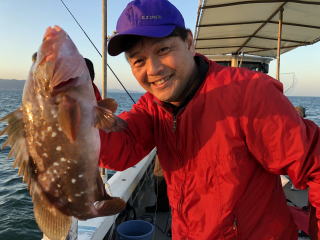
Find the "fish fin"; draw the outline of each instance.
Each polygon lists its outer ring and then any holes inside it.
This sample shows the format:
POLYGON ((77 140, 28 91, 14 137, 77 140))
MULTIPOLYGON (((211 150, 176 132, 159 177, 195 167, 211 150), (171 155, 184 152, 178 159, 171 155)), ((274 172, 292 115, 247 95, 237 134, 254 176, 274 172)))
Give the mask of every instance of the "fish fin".
POLYGON ((35 219, 40 229, 45 235, 45 236, 51 240, 65 240, 69 232, 71 225, 72 220, 71 216, 67 216, 63 214, 49 202, 38 184, 34 184, 31 194, 34 206, 34 213, 35 219))
POLYGON ((28 153, 25 135, 22 112, 21 107, 15 111, 0 119, 0 121, 4 121, 8 122, 8 126, 0 134, 8 134, 8 138, 5 144, 11 146, 11 150, 9 155, 15 157, 14 167, 19 167, 18 174, 23 177, 23 181, 27 183, 30 194, 32 197, 34 205, 34 214, 39 227, 51 240, 64 240, 69 231, 71 222, 71 217, 64 215, 50 204, 44 195, 40 187, 36 181, 36 169, 33 160, 28 153))
POLYGON ((7 134, 8 136, 7 140, 5 142, 2 146, 2 148, 6 146, 12 146, 17 139, 26 137, 25 136, 24 126, 23 119, 22 110, 23 109, 19 108, 18 109, 12 112, 0 119, 1 122, 6 122, 9 124, 0 132, 0 136, 1 135, 7 134))
POLYGON ((4 121, 8 122, 8 126, 3 130, 1 131, 0 135, 4 134, 8 134, 8 138, 2 147, 7 146, 11 146, 11 149, 8 155, 9 158, 14 156, 15 160, 13 166, 18 169, 18 175, 23 177, 23 181, 28 184, 29 188, 31 184, 31 180, 34 176, 35 172, 35 167, 27 149, 27 146, 25 136, 24 125, 23 120, 22 109, 18 107, 18 109, 10 113, 4 117, 0 119, 0 121, 4 121))
POLYGON ((118 214, 120 212, 125 209, 126 205, 126 202, 120 198, 118 197, 112 197, 109 199, 100 201, 96 201, 94 204, 94 206, 97 212, 98 212, 98 216, 106 216, 118 214))
POLYGON ((126 205, 125 201, 118 197, 112 197, 108 195, 106 191, 105 186, 99 173, 98 171, 96 180, 97 182, 97 190, 96 201, 94 204, 94 206, 98 214, 98 216, 105 216, 112 215, 116 214, 120 212, 124 209, 126 205))
POLYGON ((77 133, 80 123, 80 106, 78 102, 70 96, 64 95, 62 98, 58 108, 58 120, 62 130, 67 137, 70 141, 70 142, 74 142, 75 141, 77 137, 77 133))
POLYGON ((108 109, 113 113, 115 113, 117 109, 118 105, 116 101, 112 98, 106 98, 97 102, 98 106, 104 108, 108 109))
POLYGON ((127 126, 127 123, 122 119, 113 114, 111 110, 98 106, 96 106, 96 116, 95 127, 103 130, 107 132, 112 132, 124 130, 127 126))

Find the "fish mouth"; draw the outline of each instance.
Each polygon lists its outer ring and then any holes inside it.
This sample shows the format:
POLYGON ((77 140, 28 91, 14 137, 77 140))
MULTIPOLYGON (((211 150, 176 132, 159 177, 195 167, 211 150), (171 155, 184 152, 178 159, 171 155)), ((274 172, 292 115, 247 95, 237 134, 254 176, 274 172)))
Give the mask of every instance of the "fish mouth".
POLYGON ((52 96, 55 96, 62 92, 64 92, 73 87, 77 85, 77 82, 79 78, 77 77, 75 78, 71 78, 66 81, 64 81, 56 86, 53 87, 51 93, 52 96))

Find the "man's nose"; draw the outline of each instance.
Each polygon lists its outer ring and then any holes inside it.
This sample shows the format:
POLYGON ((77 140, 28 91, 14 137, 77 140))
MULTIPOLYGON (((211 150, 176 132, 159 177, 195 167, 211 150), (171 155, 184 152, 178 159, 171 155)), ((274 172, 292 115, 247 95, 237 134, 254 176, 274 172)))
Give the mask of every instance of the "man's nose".
POLYGON ((152 57, 148 59, 147 68, 147 72, 149 76, 151 76, 160 75, 162 72, 164 68, 163 64, 162 63, 158 57, 152 57))

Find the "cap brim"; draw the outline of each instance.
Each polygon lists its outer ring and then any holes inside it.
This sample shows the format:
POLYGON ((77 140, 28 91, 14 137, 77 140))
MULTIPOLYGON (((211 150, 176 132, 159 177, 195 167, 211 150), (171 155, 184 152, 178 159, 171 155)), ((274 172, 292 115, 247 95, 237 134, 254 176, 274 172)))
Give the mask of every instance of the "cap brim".
POLYGON ((125 49, 127 45, 127 42, 131 36, 138 36, 156 38, 161 38, 170 35, 175 28, 177 26, 173 25, 164 25, 162 26, 149 26, 137 27, 121 33, 119 33, 110 38, 109 42, 108 43, 108 51, 109 55, 114 56, 118 55, 128 49, 125 49))

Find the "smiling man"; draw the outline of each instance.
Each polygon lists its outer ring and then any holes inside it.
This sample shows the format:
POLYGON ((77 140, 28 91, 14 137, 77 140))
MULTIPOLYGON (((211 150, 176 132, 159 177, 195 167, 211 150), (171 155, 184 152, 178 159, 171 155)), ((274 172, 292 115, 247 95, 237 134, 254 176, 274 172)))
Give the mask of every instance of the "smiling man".
POLYGON ((142 87, 147 91, 133 107, 130 111, 118 115, 128 123, 128 128, 121 132, 104 134, 100 163, 101 166, 117 170, 123 170, 134 165, 155 147, 157 147, 158 156, 167 184, 168 197, 172 211, 172 239, 214 240, 219 239, 242 239, 261 240, 274 239, 289 240, 298 238, 297 228, 289 212, 281 185, 279 174, 288 174, 298 188, 309 188, 309 200, 316 209, 316 217, 320 219, 320 134, 319 127, 311 121, 301 118, 283 93, 281 83, 264 74, 240 68, 223 67, 195 52, 191 31, 185 28, 183 16, 168 0, 136 0, 129 3, 118 19, 117 32, 109 41, 108 50, 109 54, 114 56, 124 52, 134 76, 142 87))

